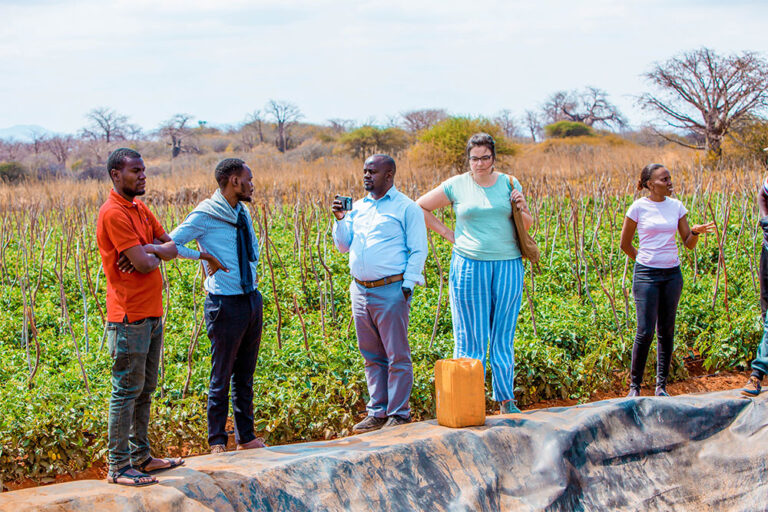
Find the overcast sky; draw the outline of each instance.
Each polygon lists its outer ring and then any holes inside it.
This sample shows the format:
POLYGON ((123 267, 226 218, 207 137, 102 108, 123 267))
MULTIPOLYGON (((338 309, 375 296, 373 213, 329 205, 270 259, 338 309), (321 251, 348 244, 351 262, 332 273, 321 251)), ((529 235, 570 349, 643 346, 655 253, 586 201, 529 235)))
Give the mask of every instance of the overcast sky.
POLYGON ((93 0, 0 0, 0 128, 32 123, 53 131, 75 132, 87 123, 83 116, 94 107, 104 106, 116 109, 147 130, 182 111, 213 124, 238 124, 272 98, 294 102, 310 122, 325 123, 330 117, 385 123, 388 117, 413 108, 444 108, 455 114, 491 116, 503 108, 518 114, 537 107, 554 91, 593 85, 604 89, 634 125, 644 121, 644 114, 634 106, 634 97, 648 89, 642 76, 656 62, 704 45, 724 54, 749 50, 768 54, 768 10, 762 1, 650 0, 463 1, 441 0, 334 1, 329 0, 93 0))

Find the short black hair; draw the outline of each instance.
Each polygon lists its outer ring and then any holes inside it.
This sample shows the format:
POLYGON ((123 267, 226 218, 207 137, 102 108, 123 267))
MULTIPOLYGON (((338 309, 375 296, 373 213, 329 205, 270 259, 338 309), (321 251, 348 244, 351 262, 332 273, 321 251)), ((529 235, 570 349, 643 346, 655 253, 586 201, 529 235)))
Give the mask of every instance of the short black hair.
POLYGON ((496 154, 495 142, 492 136, 486 133, 481 132, 475 134, 471 136, 467 143, 466 148, 466 156, 468 160, 470 152, 473 148, 483 146, 488 148, 491 152, 492 156, 495 162, 496 154))
POLYGON ((120 170, 124 167, 126 159, 133 158, 141 158, 141 155, 135 150, 128 148, 118 148, 109 155, 106 166, 108 173, 111 178, 111 170, 115 169, 120 170))
POLYGON ((245 163, 242 159, 234 158, 226 158, 218 163, 215 169, 215 178, 220 187, 223 187, 231 176, 235 174, 239 174, 244 169, 245 163))
POLYGON ((389 166, 394 173, 396 173, 396 163, 394 159, 390 156, 386 154, 374 154, 369 157, 369 159, 374 159, 379 160, 389 166))

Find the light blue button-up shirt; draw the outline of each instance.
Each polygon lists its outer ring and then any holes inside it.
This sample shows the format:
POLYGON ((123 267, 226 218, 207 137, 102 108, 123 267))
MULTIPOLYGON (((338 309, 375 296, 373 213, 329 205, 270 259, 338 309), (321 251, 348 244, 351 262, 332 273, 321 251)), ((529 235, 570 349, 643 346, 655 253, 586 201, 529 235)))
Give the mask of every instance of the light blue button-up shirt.
MULTIPOLYGON (((239 295, 244 293, 240 283, 239 263, 237 249, 237 229, 233 224, 196 210, 189 214, 181 224, 169 234, 177 246, 179 258, 188 259, 199 259, 200 255, 199 251, 184 246, 192 240, 196 240, 202 249, 216 257, 230 272, 219 270, 212 276, 207 276, 204 285, 206 292, 217 295, 239 295)), ((238 203, 237 208, 232 209, 232 218, 236 219, 243 208, 249 221, 253 246, 256 254, 256 261, 250 262, 252 275, 256 281, 259 255, 258 240, 252 226, 252 222, 248 210, 242 203, 238 203)), ((203 261, 203 265, 207 268, 207 263, 203 261)))
POLYGON ((427 233, 422 209, 413 201, 392 186, 384 196, 377 200, 373 199, 370 194, 354 203, 353 208, 342 220, 335 223, 333 229, 333 237, 336 247, 343 253, 349 252, 349 265, 352 276, 360 280, 371 281, 398 274, 404 273, 403 287, 413 289, 415 284, 424 284, 423 269, 427 255, 427 233))

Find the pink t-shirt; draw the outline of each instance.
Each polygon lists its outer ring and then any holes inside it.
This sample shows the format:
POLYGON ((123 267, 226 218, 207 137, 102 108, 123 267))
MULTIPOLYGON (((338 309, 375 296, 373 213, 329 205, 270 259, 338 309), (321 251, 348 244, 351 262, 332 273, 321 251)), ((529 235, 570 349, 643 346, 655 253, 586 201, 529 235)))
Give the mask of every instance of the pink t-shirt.
POLYGON ((629 207, 626 216, 636 222, 639 241, 639 247, 636 262, 652 268, 672 268, 680 265, 675 238, 679 219, 687 214, 687 210, 681 201, 667 197, 661 202, 655 202, 646 197, 637 200, 629 207))

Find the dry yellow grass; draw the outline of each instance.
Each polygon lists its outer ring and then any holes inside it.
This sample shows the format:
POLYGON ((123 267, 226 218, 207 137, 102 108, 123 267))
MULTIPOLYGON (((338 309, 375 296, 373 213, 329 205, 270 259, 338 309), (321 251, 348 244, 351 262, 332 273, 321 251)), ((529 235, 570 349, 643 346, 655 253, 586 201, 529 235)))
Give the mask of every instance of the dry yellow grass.
MULTIPOLYGON (((601 144, 595 145, 552 144, 523 146, 520 155, 499 160, 498 169, 518 177, 528 195, 535 197, 570 194, 577 196, 632 194, 641 168, 651 162, 661 162, 671 169, 678 194, 688 194, 695 190, 750 193, 755 190, 765 170, 756 165, 736 167, 716 171, 705 170, 699 161, 700 153, 675 146, 650 148, 629 143, 620 145, 601 144)), ((186 156, 175 160, 170 171, 155 173, 152 168, 168 168, 168 160, 147 160, 148 178, 146 201, 157 206, 172 204, 194 204, 214 191, 213 169, 217 161, 225 156, 243 157, 254 171, 255 199, 256 203, 281 204, 328 204, 335 193, 359 196, 363 193, 361 182, 362 162, 343 157, 322 158, 312 162, 290 160, 270 154, 246 153, 233 155, 186 156)), ((101 205, 109 189, 108 181, 87 180, 82 181, 72 178, 41 181, 29 181, 20 185, 0 185, 0 207, 6 210, 62 208, 71 205, 101 205)), ((405 154, 398 156, 397 187, 414 198, 432 188, 451 175, 451 171, 414 165, 405 154)))

